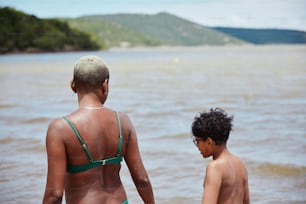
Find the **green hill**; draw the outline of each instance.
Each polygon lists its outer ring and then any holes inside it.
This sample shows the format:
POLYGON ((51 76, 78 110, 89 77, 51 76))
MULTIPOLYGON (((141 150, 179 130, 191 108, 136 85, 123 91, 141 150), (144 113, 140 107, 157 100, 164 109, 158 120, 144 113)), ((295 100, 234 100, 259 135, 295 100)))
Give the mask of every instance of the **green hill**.
POLYGON ((108 20, 100 19, 96 19, 89 17, 79 17, 81 18, 67 19, 60 19, 63 21, 68 23, 71 27, 79 29, 91 33, 93 39, 94 39, 103 47, 120 47, 125 46, 129 47, 138 46, 156 46, 164 44, 163 42, 158 39, 153 38, 138 31, 114 22, 108 20))
POLYGON ((248 29, 234 28, 212 27, 206 27, 168 13, 159 13, 154 15, 136 14, 124 14, 102 15, 83 16, 78 18, 54 19, 40 19, 35 16, 26 14, 9 7, 0 8, 0 54, 11 52, 39 52, 62 51, 93 50, 110 48, 111 47, 127 47, 144 46, 146 47, 168 45, 169 46, 189 46, 212 45, 243 44, 247 43, 256 44, 289 44, 306 43, 306 32, 302 31, 267 29, 248 29))
POLYGON ((255 44, 306 44, 306 32, 302 31, 279 29, 249 29, 237 28, 215 27, 208 27, 194 23, 171 14, 162 12, 155 15, 135 14, 124 14, 102 15, 83 16, 76 19, 66 19, 70 25, 83 30, 83 29, 93 33, 98 34, 97 40, 105 39, 107 47, 118 46, 124 44, 128 46, 137 46, 141 45, 150 46, 159 45, 182 46, 215 45, 238 44, 248 43, 255 44))
POLYGON ((106 42, 107 46, 119 46, 124 43, 130 46, 148 46, 163 45, 178 46, 213 45, 238 44, 244 43, 243 41, 223 33, 194 23, 167 13, 161 13, 154 15, 128 14, 101 15, 85 16, 73 19, 65 19, 71 26, 94 33, 98 37, 106 42))
POLYGON ((55 19, 40 19, 35 16, 26 14, 9 7, 0 7, 0 53, 15 52, 39 52, 62 51, 91 50, 95 50, 100 47, 90 39, 90 35, 82 31, 70 28, 68 24, 55 19))

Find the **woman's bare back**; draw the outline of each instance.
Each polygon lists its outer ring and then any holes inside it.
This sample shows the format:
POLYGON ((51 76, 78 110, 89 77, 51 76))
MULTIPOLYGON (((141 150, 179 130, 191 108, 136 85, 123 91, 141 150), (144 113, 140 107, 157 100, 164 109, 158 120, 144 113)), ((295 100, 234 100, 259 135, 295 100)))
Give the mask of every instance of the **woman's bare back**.
MULTIPOLYGON (((102 203, 106 200, 111 200, 122 201, 126 199, 126 195, 120 179, 119 173, 121 166, 120 162, 119 164, 113 164, 96 167, 88 170, 76 173, 69 173, 66 175, 65 190, 67 203, 77 203, 81 201, 85 203, 92 203, 93 199, 96 202, 102 203)), ((77 129, 82 138, 86 144, 89 151, 94 160, 99 160, 109 158, 116 156, 119 140, 119 127, 115 112, 108 109, 99 110, 80 110, 74 113, 69 116, 72 122, 77 129)), ((71 165, 80 165, 88 163, 89 160, 75 134, 67 126, 66 145, 68 159, 67 163, 71 165)), ((128 135, 124 129, 123 141, 122 144, 121 156, 124 156, 126 143, 128 135)), ((124 127, 123 123, 120 127, 124 127)))

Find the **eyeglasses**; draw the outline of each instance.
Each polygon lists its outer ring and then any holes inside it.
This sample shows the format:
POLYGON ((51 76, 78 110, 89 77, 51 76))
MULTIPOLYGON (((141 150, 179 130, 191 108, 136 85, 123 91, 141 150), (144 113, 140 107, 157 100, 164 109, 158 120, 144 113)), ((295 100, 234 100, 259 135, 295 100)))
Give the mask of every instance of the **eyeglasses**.
POLYGON ((199 142, 199 141, 203 140, 194 136, 191 136, 192 139, 195 146, 198 146, 199 142))

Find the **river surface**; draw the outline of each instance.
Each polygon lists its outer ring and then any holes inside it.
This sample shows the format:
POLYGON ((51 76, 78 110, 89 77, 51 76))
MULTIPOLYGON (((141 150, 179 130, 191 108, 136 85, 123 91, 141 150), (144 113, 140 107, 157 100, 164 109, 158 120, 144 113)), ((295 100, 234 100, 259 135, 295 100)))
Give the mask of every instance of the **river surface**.
MULTIPOLYGON (((73 65, 78 58, 85 55, 98 55, 104 59, 110 70, 110 94, 105 106, 128 113, 136 128, 140 147, 144 163, 148 171, 153 186, 157 204, 191 204, 200 203, 203 190, 203 181, 206 165, 211 159, 203 159, 190 138, 191 133, 190 126, 194 117, 198 112, 215 107, 221 107, 234 117, 234 127, 228 142, 228 149, 244 161, 248 171, 251 202, 255 204, 269 203, 288 204, 306 203, 306 46, 242 46, 134 49, 130 50, 116 49, 107 51, 12 55, 0 55, 0 151, 1 156, 0 171, 0 203, 13 204, 18 203, 36 204, 41 202, 45 186, 47 165, 45 146, 45 135, 48 125, 52 119, 65 115, 77 109, 77 98, 70 89, 69 83, 72 77, 73 65)), ((130 203, 141 203, 126 166, 123 161, 121 175, 130 203)))

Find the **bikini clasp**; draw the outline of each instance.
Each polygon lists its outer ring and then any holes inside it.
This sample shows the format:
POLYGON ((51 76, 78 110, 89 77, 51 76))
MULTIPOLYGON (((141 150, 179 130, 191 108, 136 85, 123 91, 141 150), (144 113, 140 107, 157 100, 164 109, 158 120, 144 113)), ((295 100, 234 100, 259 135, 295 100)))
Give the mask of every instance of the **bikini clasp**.
POLYGON ((104 160, 106 159, 102 160, 102 165, 104 166, 106 164, 106 160, 104 160))

